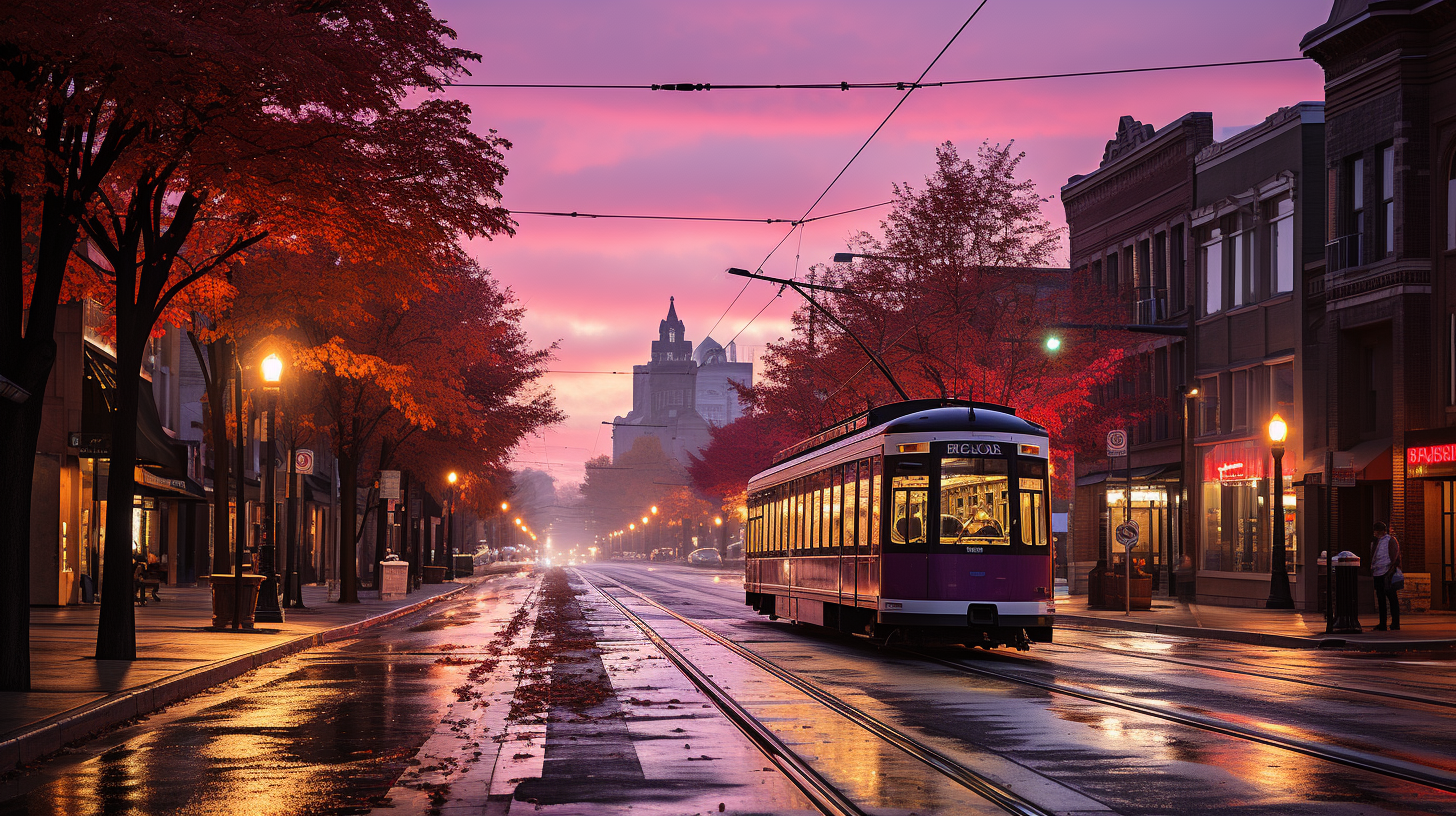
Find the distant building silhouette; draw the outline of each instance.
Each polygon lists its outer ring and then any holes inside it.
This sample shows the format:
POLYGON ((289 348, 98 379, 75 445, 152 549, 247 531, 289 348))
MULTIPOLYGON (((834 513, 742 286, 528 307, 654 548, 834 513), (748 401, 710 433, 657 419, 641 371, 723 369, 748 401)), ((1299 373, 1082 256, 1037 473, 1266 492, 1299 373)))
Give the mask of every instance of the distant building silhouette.
POLYGON ((726 349, 711 338, 707 338, 695 348, 685 335, 685 326, 675 311, 675 298, 670 298, 669 311, 659 325, 658 339, 652 342, 650 363, 633 366, 633 406, 628 415, 616 417, 613 422, 613 459, 620 459, 641 436, 656 436, 669 456, 685 464, 690 453, 696 453, 709 443, 709 427, 724 425, 742 416, 744 407, 733 384, 749 385, 752 381, 752 363, 737 361, 736 346, 731 342, 726 349))

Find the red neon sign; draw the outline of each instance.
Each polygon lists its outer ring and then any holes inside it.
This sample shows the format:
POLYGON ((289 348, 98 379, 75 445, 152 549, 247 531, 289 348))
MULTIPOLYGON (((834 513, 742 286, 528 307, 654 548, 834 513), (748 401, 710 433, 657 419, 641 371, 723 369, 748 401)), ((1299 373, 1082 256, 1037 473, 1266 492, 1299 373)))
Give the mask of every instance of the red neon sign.
POLYGON ((1409 465, 1423 465, 1456 463, 1456 444, 1443 444, 1407 448, 1407 461, 1409 465))

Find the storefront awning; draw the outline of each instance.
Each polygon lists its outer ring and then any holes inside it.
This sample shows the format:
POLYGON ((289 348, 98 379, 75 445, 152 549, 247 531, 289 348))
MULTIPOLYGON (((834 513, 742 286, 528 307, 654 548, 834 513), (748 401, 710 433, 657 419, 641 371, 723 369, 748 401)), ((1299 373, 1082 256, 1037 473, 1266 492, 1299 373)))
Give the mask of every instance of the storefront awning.
MULTIPOLYGON (((1178 464, 1164 464, 1158 465, 1132 468, 1131 476, 1136 481, 1145 481, 1156 477, 1167 476, 1175 478, 1179 475, 1180 469, 1178 464)), ((1075 481, 1078 487, 1094 485, 1110 481, 1114 482, 1125 481, 1128 475, 1126 470, 1115 470, 1110 473, 1106 472, 1093 473, 1080 477, 1075 481)))
POLYGON ((1389 437, 1362 443, 1351 448, 1349 452, 1354 458, 1354 470, 1359 480, 1390 480, 1392 476, 1392 441, 1389 437))
POLYGON ((136 466, 134 476, 137 488, 150 489, 145 491, 154 495, 170 497, 185 497, 204 501, 208 497, 202 486, 188 478, 175 479, 158 474, 136 466))
MULTIPOLYGON (((171 478, 186 479, 186 461, 185 446, 176 442, 162 427, 150 383, 144 381, 139 391, 136 439, 138 461, 155 466, 159 473, 171 478)), ((88 437, 109 437, 112 430, 111 415, 114 410, 116 393, 116 364, 109 356, 99 350, 87 345, 84 352, 85 362, 85 378, 83 382, 81 432, 88 437)))

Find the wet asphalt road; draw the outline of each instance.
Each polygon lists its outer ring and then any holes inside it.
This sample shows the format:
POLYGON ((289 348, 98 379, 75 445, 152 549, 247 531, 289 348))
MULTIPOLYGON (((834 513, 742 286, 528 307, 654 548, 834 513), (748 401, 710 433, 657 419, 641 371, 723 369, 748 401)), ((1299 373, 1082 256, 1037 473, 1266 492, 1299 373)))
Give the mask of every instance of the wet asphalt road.
MULTIPOLYGON (((1261 744, 996 679, 970 676, 830 633, 754 617, 744 608, 738 576, 664 565, 612 564, 592 568, 706 625, 954 755, 974 758, 987 752, 1007 758, 1123 813, 1217 812, 1276 813, 1456 812, 1456 795, 1261 744)), ((1374 655, 1275 649, 1120 632, 1058 630, 1056 644, 1035 646, 1031 655, 951 649, 935 654, 995 672, 1117 695, 1285 739, 1333 746, 1350 754, 1456 772, 1451 662, 1448 655, 1374 655)))
MULTIPOLYGON (((458 597, 355 639, 301 653, 72 749, 0 784, 0 814, 171 813, 362 813, 401 794, 397 784, 419 771, 423 745, 440 734, 465 669, 441 656, 482 654, 536 579, 523 575, 489 579, 458 597)), ((972 676, 850 638, 757 617, 743 606, 739 575, 667 565, 606 564, 586 573, 619 581, 790 669, 971 767, 995 768, 1003 775, 1045 778, 1044 789, 1069 789, 1119 813, 1456 813, 1456 795, 1243 740, 994 678, 972 676)), ((1036 646, 1030 655, 942 650, 935 654, 997 672, 1117 695, 1271 734, 1456 773, 1450 655, 1378 655, 1284 650, 1120 632, 1058 630, 1056 644, 1036 646)), ((821 746, 817 759, 850 776, 894 771, 862 750, 848 750, 857 735, 825 721, 822 736, 806 725, 803 739, 821 746)), ((719 667, 721 681, 730 686, 750 684, 719 667)), ((615 634, 608 650, 641 648, 615 634)), ((634 675, 612 675, 619 694, 634 675)), ((650 685, 674 683, 668 672, 650 685)), ((623 657, 621 673, 639 666, 623 657)), ((399 813, 415 809, 396 799, 399 813)))
POLYGON ((460 668, 441 663, 441 646, 460 645, 465 652, 482 646, 497 629, 490 624, 515 610, 508 593, 532 582, 528 577, 501 576, 488 579, 454 598, 350 640, 302 652, 76 747, 0 784, 0 814, 231 814, 361 813, 386 793, 439 723, 440 714, 454 699, 460 668))

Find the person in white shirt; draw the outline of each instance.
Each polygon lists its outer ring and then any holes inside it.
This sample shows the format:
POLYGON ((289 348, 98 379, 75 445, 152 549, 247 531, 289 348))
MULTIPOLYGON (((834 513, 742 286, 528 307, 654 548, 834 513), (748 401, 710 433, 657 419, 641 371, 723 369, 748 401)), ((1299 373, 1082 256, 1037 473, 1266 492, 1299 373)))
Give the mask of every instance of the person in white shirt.
POLYGON ((1387 631, 1387 604, 1390 608, 1390 630, 1400 630, 1400 611, 1397 590, 1391 586, 1391 579, 1395 570, 1401 566, 1400 544, 1394 535, 1389 534, 1387 525, 1383 522, 1375 522, 1373 526, 1374 541, 1372 545, 1371 572, 1373 577, 1380 622, 1375 631, 1387 631))

